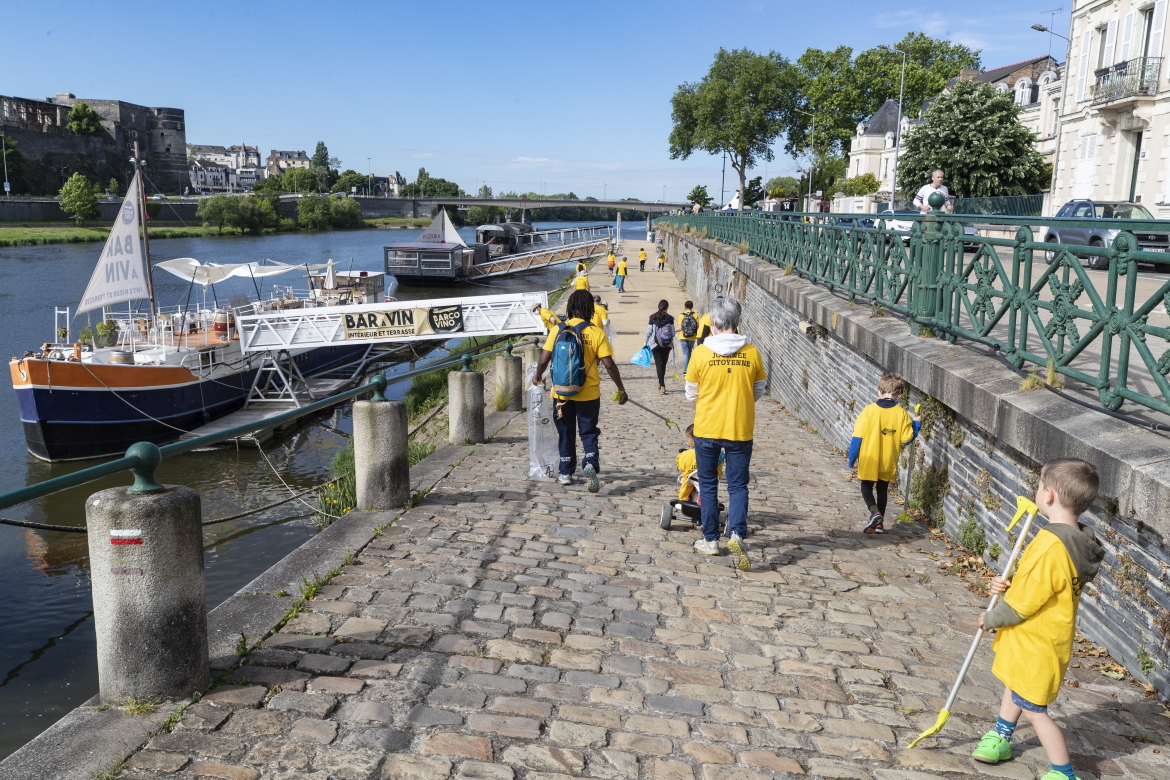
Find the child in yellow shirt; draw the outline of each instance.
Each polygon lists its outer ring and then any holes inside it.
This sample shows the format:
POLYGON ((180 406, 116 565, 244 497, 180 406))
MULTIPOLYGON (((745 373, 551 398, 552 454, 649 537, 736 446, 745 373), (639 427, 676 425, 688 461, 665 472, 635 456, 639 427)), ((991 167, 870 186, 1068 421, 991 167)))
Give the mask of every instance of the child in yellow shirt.
POLYGON ((1026 713, 1052 766, 1040 780, 1077 780, 1063 734, 1046 709, 1056 699, 1070 659, 1080 595, 1098 572, 1105 550, 1090 530, 1077 521, 1098 496, 1099 472, 1093 465, 1079 459, 1056 459, 1043 464, 1035 498, 1039 513, 1050 521, 1028 544, 1010 581, 997 577, 991 581, 991 592, 1005 594, 995 607, 979 616, 979 628, 998 631, 992 647, 996 654, 991 670, 1005 685, 996 727, 982 737, 972 757, 983 763, 995 764, 1012 758, 1011 738, 1020 715, 1026 713))
POLYGON ((657 270, 660 272, 664 271, 665 261, 665 256, 660 252, 657 259, 657 270))
POLYGON ((918 434, 920 422, 898 404, 904 388, 904 380, 898 373, 885 373, 878 382, 879 400, 865 407, 855 422, 853 436, 848 455, 848 466, 857 466, 862 495, 871 514, 863 532, 869 534, 883 534, 889 483, 895 478, 901 448, 911 442, 918 434))

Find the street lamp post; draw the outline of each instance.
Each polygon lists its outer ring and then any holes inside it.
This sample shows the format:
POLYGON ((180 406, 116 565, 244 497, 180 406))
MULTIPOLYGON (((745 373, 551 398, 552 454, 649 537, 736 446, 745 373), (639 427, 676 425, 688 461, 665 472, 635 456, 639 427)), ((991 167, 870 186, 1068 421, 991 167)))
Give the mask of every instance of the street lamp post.
POLYGON ((904 87, 907 53, 885 45, 878 45, 879 49, 895 53, 902 54, 902 63, 897 122, 895 134, 895 147, 893 171, 891 183, 891 191, 890 208, 894 210, 896 201, 897 175, 900 146, 900 136, 902 113, 902 106, 904 98, 904 87))
POLYGON ((1066 54, 1064 71, 1061 75, 1061 91, 1060 104, 1058 111, 1056 133, 1056 148, 1050 191, 1051 195, 1055 195, 1055 184, 1059 168, 1061 149, 1060 129, 1062 125, 1063 116, 1067 113, 1066 108, 1066 91, 1069 59, 1071 55, 1071 43, 1070 39, 1051 30, 1046 26, 1038 23, 1030 27, 1039 32, 1046 32, 1066 40, 1066 54))
POLYGON ((11 195, 10 184, 8 180, 8 174, 6 162, 6 135, 2 132, 0 132, 0 151, 2 151, 3 158, 4 180, 4 187, 6 196, 10 201, 11 195))
MULTIPOLYGON (((813 172, 815 166, 813 160, 810 155, 810 161, 808 171, 809 182, 808 193, 808 200, 805 207, 811 208, 812 188, 813 184, 812 180, 813 172)), ((815 115, 811 112, 806 111, 799 109, 794 109, 798 112, 814 118, 812 125, 812 132, 810 138, 810 146, 812 146, 815 153, 815 115)), ((741 209, 743 205, 741 202, 741 209)))

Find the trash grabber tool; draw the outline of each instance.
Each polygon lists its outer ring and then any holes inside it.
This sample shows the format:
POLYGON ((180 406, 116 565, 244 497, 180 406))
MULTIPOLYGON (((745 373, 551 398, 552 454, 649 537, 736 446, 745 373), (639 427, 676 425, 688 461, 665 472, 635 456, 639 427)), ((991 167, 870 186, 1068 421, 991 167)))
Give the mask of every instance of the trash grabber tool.
MULTIPOLYGON (((918 736, 907 748, 912 748, 923 739, 939 732, 947 721, 952 707, 985 631, 980 629, 976 633, 968 652, 944 706, 941 710, 934 725, 918 736)), ((1008 560, 1005 564, 1002 577, 1006 580, 1011 576, 1015 563, 1024 544, 1038 508, 1034 502, 1020 495, 1017 499, 1017 511, 1006 530, 1010 531, 1022 517, 1026 516, 1023 528, 1018 537, 1008 560)), ((1000 594, 993 594, 986 611, 993 609, 1000 599, 1000 594)))
MULTIPOLYGON (((627 402, 639 408, 664 421, 668 428, 672 425, 681 432, 681 427, 673 420, 657 413, 645 406, 629 398, 627 393, 627 402)), ((613 400, 617 401, 620 393, 615 393, 613 400)))
MULTIPOLYGON (((904 501, 902 513, 895 520, 895 524, 905 522, 914 526, 913 522, 910 518, 908 512, 909 511, 911 478, 913 468, 917 439, 915 439, 909 446, 908 461, 905 478, 905 482, 902 485, 903 501, 904 501)), ((915 404, 915 413, 918 414, 920 409, 921 404, 915 404)))

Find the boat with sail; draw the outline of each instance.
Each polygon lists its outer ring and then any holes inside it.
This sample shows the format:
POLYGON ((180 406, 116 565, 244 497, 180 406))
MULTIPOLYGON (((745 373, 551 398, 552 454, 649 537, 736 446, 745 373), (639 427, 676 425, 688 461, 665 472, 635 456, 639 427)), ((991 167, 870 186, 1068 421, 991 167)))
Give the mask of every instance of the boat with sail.
POLYGON ((337 344, 309 349, 287 349, 275 354, 244 353, 234 324, 238 315, 383 301, 385 277, 381 272, 340 272, 335 264, 297 265, 278 263, 203 264, 193 258, 179 258, 154 265, 204 290, 231 278, 252 279, 257 297, 235 296, 224 306, 188 300, 182 305, 158 307, 155 300, 149 253, 149 237, 143 221, 144 201, 136 148, 134 176, 75 316, 102 311, 95 333, 88 327, 73 341, 69 309, 59 310, 55 339, 10 360, 10 371, 29 453, 44 460, 61 461, 120 455, 134 442, 168 443, 203 424, 244 407, 266 365, 279 367, 286 375, 307 377, 362 360, 369 344, 337 344), (277 285, 262 299, 258 281, 264 278, 299 272, 307 276, 308 295, 277 285))

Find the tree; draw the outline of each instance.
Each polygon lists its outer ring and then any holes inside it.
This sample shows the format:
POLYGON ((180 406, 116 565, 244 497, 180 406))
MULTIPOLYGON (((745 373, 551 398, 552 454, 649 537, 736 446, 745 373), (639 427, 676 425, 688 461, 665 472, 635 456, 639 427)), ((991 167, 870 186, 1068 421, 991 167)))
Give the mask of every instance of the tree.
POLYGON ((331 203, 330 212, 330 225, 339 228, 355 228, 362 227, 362 210, 360 205, 356 200, 349 198, 340 199, 330 198, 331 203))
POLYGON ((880 183, 872 173, 867 173, 859 176, 848 179, 843 182, 843 193, 847 196, 853 197, 866 195, 877 192, 880 187, 880 183))
POLYGON ((82 219, 98 217, 99 213, 97 205, 98 201, 92 186, 82 173, 74 173, 65 183, 60 191, 60 207, 65 213, 70 214, 75 218, 76 224, 80 226, 82 219))
POLYGON ((331 202, 332 198, 311 197, 302 199, 297 202, 297 223, 301 228, 309 230, 327 230, 330 226, 331 202))
MULTIPOLYGON (((8 179, 13 194, 28 189, 24 179, 24 156, 17 148, 18 144, 16 140, 5 135, 0 141, 6 148, 6 159, 8 179)), ((0 175, 3 175, 3 168, 0 168, 0 175)))
MULTIPOLYGON (((889 49, 870 48, 853 57, 851 48, 842 46, 830 51, 809 48, 798 60, 800 91, 800 111, 793 110, 784 117, 787 130, 786 151, 794 156, 845 154, 849 138, 855 134, 857 125, 874 114, 887 99, 899 99, 903 56, 889 49)), ((964 68, 979 69, 980 53, 960 44, 930 37, 920 32, 910 32, 892 48, 906 53, 905 86, 903 113, 916 118, 924 101, 934 97, 964 68)))
POLYGON ((195 215, 202 219, 204 226, 216 225, 217 232, 221 232, 224 226, 236 226, 239 222, 240 218, 238 214, 239 208, 237 197, 222 194, 217 194, 205 199, 201 200, 195 215))
POLYGON ((775 159, 771 145, 784 129, 783 119, 798 100, 798 80, 796 71, 786 59, 776 52, 762 55, 743 49, 728 51, 720 48, 707 75, 700 82, 682 84, 672 98, 672 129, 669 140, 671 159, 688 159, 696 150, 716 155, 726 152, 733 168, 739 174, 739 192, 746 191, 746 171, 761 162, 775 159))
POLYGON ((81 135, 91 135, 101 131, 101 116, 84 102, 78 102, 70 110, 67 126, 71 132, 81 135))
POLYGON ((497 206, 490 206, 474 205, 468 210, 466 220, 468 224, 477 225, 495 224, 497 216, 502 217, 506 211, 502 208, 497 206))
POLYGON ((281 186, 284 192, 293 192, 308 193, 318 191, 319 183, 316 174, 309 169, 294 167, 288 167, 281 176, 281 186))
POLYGON ((119 189, 119 184, 116 178, 112 177, 111 178, 107 186, 107 191, 113 196, 117 196, 119 189))
POLYGON ((358 194, 364 194, 369 184, 369 179, 367 176, 350 169, 341 174, 332 188, 332 192, 342 192, 348 194, 351 192, 351 187, 356 187, 358 194))
POLYGON ((319 141, 316 145, 315 151, 311 158, 310 164, 312 168, 329 168, 330 157, 326 145, 323 141, 319 141))
POLYGON ((799 194, 799 183, 796 178, 788 176, 782 177, 774 177, 768 180, 765 185, 765 189, 770 197, 786 198, 795 197, 799 194))
POLYGON ((741 208, 754 204, 765 197, 766 193, 762 185, 762 177, 755 177, 748 182, 744 197, 741 203, 741 208))
POLYGON ((485 184, 478 189, 477 198, 484 199, 493 199, 493 192, 491 187, 485 184))
POLYGON ((424 168, 420 168, 418 176, 414 183, 405 185, 402 190, 403 197, 457 197, 463 194, 461 188, 456 183, 440 178, 431 177, 424 168))
POLYGON ((979 197, 1036 194, 1049 184, 1043 159, 1033 146, 1034 134, 1019 121, 1020 106, 1014 104, 1012 92, 998 92, 992 84, 964 80, 938 97, 925 114, 924 122, 904 138, 898 169, 898 186, 905 193, 914 192, 929 180, 934 169, 943 169, 952 192, 967 197, 979 197))
POLYGON ((686 200, 690 203, 696 203, 704 207, 708 205, 712 200, 707 191, 705 185, 697 185, 687 196, 686 200))

